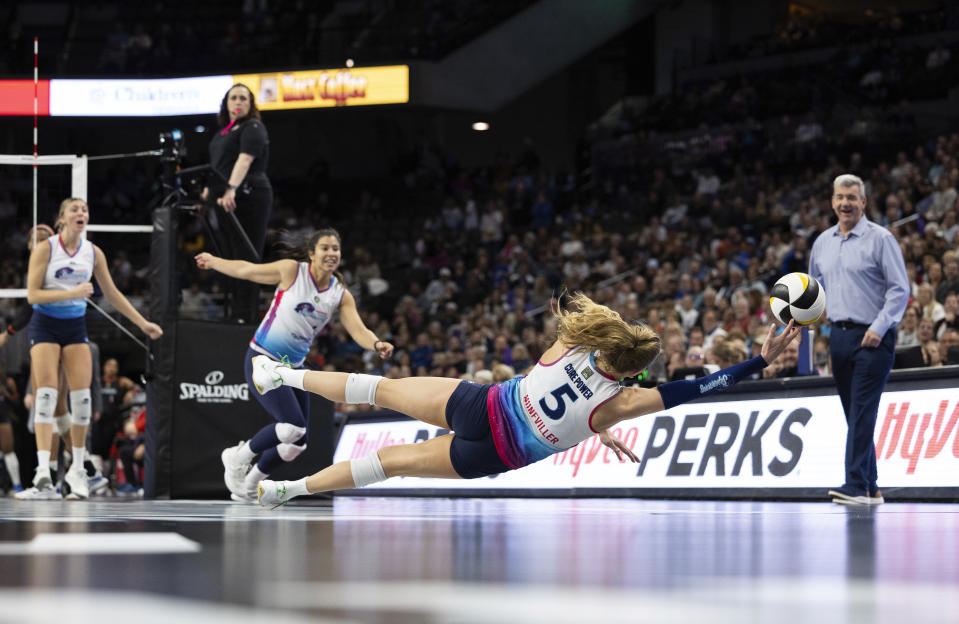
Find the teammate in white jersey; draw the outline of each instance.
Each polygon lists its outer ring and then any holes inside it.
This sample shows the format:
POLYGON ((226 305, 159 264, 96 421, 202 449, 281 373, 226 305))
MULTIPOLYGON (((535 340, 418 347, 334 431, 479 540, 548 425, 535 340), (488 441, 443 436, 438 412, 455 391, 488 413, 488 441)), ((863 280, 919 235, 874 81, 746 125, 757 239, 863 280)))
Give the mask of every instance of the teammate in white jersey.
POLYGON ((652 389, 620 386, 619 379, 638 375, 660 353, 660 337, 646 325, 625 323, 618 313, 579 294, 571 300, 572 311, 553 310, 558 318, 558 338, 527 376, 488 386, 452 379, 420 377, 391 380, 371 375, 297 371, 262 356, 253 357, 253 379, 258 391, 265 393, 282 386, 302 388, 338 402, 367 403, 400 412, 453 433, 419 443, 384 447, 362 459, 340 462, 298 481, 262 481, 257 494, 262 505, 281 504, 296 496, 368 485, 397 475, 445 478, 475 478, 516 469, 571 447, 596 433, 622 462, 624 455, 634 462, 640 461, 628 446, 608 430, 621 421, 667 409, 693 399, 726 388, 769 365, 800 332, 791 322, 777 337, 771 325, 761 356, 696 380, 671 382, 652 389))
POLYGON ((74 460, 64 479, 71 490, 69 498, 85 499, 89 495, 87 477, 84 466, 86 436, 92 413, 91 396, 92 361, 85 324, 86 298, 94 294, 90 279, 95 277, 106 300, 152 339, 162 336, 162 329, 142 316, 116 287, 109 272, 109 264, 102 250, 85 239, 83 235, 89 220, 89 207, 83 199, 69 198, 62 202, 55 226, 60 234, 37 245, 31 252, 27 282, 27 299, 35 308, 29 324, 30 352, 33 378, 36 382, 36 404, 35 431, 38 461, 33 487, 18 494, 17 498, 52 498, 53 486, 50 473, 51 438, 58 395, 58 376, 61 363, 70 389, 72 456, 74 460))
MULTIPOLYGON (((381 358, 388 358, 393 352, 393 345, 376 337, 365 325, 359 315, 354 298, 346 288, 338 269, 341 258, 341 239, 335 229, 325 228, 315 232, 293 250, 294 259, 283 259, 268 263, 256 264, 239 260, 226 260, 204 252, 195 257, 200 269, 212 269, 231 277, 277 286, 274 297, 250 344, 245 360, 245 371, 248 384, 253 390, 252 357, 259 355, 277 364, 285 362, 299 370, 315 338, 338 309, 343 326, 361 347, 376 351, 381 358)), ((260 403, 277 422, 263 428, 249 440, 224 450, 220 455, 224 465, 224 480, 234 500, 255 501, 258 484, 283 463, 292 461, 306 449, 309 429, 309 397, 306 391, 287 387, 268 396, 255 392, 260 403), (260 459, 251 467, 251 463, 258 454, 260 459)))

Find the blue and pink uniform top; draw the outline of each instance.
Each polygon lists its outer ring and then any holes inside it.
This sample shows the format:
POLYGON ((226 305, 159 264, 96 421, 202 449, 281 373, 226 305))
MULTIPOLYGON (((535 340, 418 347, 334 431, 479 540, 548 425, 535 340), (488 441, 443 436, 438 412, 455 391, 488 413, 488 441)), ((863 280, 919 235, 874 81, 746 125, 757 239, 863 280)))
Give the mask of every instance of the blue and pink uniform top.
POLYGON ((330 284, 325 288, 319 288, 312 275, 309 262, 299 262, 295 281, 285 290, 277 288, 269 309, 260 324, 250 344, 250 348, 278 360, 287 359, 292 366, 300 366, 305 359, 316 336, 327 324, 341 303, 345 288, 335 276, 331 276, 330 284))
POLYGON ((572 447, 596 433, 591 424, 592 416, 598 408, 618 394, 623 389, 619 382, 596 368, 594 352, 578 351, 573 347, 565 352, 558 360, 550 363, 538 362, 527 376, 514 378, 491 387, 487 397, 487 407, 489 422, 497 452, 504 463, 511 469, 516 469, 572 447))

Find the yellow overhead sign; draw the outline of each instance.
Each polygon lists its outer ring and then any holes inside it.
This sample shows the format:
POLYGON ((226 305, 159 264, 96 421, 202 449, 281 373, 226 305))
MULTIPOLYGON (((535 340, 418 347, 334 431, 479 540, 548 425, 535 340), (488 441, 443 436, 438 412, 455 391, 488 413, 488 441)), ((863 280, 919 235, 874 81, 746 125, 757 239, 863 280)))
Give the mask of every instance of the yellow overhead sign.
POLYGON ((259 110, 283 110, 305 108, 389 104, 409 102, 409 67, 405 65, 393 66, 320 70, 234 75, 234 81, 245 84, 254 91, 259 110))

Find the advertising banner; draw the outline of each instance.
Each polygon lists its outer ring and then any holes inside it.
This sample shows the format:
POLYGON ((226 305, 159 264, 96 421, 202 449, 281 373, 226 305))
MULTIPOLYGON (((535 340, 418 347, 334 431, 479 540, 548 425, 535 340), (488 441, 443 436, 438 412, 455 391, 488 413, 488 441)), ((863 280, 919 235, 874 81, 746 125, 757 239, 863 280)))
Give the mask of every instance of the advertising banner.
MULTIPOLYGON (((846 425, 837 395, 694 403, 621 423, 612 431, 632 448, 641 463, 622 462, 594 436, 575 447, 518 470, 493 477, 470 480, 394 478, 371 487, 378 489, 513 490, 633 488, 638 489, 686 488, 728 489, 733 488, 829 488, 843 484, 846 425)), ((884 487, 959 488, 959 389, 886 392, 881 403, 875 433, 880 485, 884 487)), ((437 434, 437 428, 413 420, 346 424, 333 461, 362 457, 382 446, 422 441, 437 434)))
POLYGON ((214 114, 218 112, 223 96, 233 84, 233 77, 228 75, 165 79, 119 79, 103 80, 81 79, 51 79, 49 108, 51 116, 122 116, 145 117, 204 114, 214 114))
MULTIPOLYGON (((260 110, 284 110, 310 108, 408 103, 410 95, 410 71, 407 65, 334 69, 157 79, 56 79, 39 81, 37 94, 38 116, 110 116, 145 117, 216 114, 224 95, 233 84, 242 82, 254 91, 260 110)), ((32 80, 2 80, 0 84, 0 115, 34 115, 34 85, 32 80)))
POLYGON ((371 67, 347 69, 324 69, 301 71, 238 75, 234 76, 235 82, 245 84, 253 90, 256 96, 257 105, 260 110, 282 110, 306 108, 407 103, 409 99, 409 67, 405 65, 397 66, 371 67))
POLYGON ((50 80, 39 80, 35 89, 34 80, 0 80, 0 115, 34 115, 34 100, 36 96, 38 117, 49 115, 49 98, 50 80))

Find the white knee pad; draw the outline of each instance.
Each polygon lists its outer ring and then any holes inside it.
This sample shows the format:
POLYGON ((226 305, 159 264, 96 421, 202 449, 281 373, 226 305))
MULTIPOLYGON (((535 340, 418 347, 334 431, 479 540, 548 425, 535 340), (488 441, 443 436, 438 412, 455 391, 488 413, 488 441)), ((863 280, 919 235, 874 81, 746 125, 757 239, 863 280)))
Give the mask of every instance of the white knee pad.
POLYGON ((299 456, 302 452, 306 450, 307 446, 306 444, 300 446, 293 444, 283 443, 276 446, 279 457, 285 462, 291 462, 299 456))
POLYGON ((275 424, 275 432, 278 439, 281 444, 288 444, 296 442, 306 434, 306 427, 299 427, 289 423, 281 423, 283 422, 275 424))
POLYGON ((54 417, 55 427, 56 432, 61 436, 66 435, 70 430, 72 416, 70 412, 65 413, 54 417))
POLYGON ((91 394, 89 387, 84 389, 70 392, 70 404, 72 416, 72 424, 80 426, 88 426, 90 422, 92 413, 91 394))
POLYGON ((367 404, 375 406, 374 402, 376 389, 378 385, 384 378, 380 376, 352 373, 348 377, 345 389, 345 398, 347 403, 352 404, 367 404))
POLYGON ((386 480, 386 475, 376 450, 365 457, 358 459, 350 460, 350 467, 354 482, 356 488, 360 488, 378 482, 386 480))
POLYGON ((51 387, 41 387, 37 389, 35 397, 35 422, 38 424, 53 424, 58 395, 58 390, 51 387))

